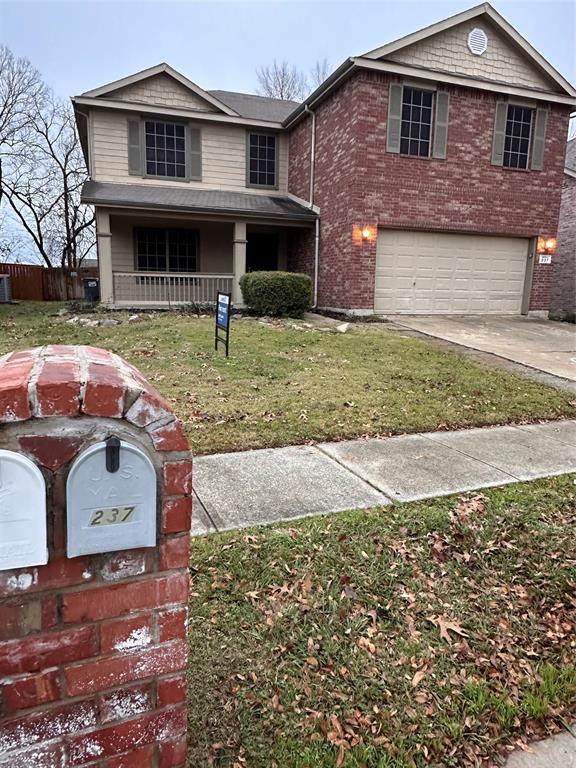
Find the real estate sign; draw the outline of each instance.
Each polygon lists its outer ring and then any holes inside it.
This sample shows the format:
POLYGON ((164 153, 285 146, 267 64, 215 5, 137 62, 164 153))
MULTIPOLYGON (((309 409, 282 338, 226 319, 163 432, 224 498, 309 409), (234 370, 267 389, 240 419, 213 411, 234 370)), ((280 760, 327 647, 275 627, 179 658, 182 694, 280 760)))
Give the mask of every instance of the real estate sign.
POLYGON ((218 292, 216 300, 216 315, 215 338, 215 350, 218 351, 218 342, 225 343, 226 357, 228 357, 229 351, 230 316, 231 304, 231 293, 226 293, 218 292), (224 332, 225 336, 221 337, 218 332, 224 332))

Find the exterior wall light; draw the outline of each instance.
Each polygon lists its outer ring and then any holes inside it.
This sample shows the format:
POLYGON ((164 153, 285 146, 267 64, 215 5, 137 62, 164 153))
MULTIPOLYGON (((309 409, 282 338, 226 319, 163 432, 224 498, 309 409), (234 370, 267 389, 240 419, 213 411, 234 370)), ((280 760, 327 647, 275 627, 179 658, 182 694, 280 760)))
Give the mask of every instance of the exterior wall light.
POLYGON ((556 253, 557 245, 557 237, 549 237, 539 236, 537 243, 537 255, 545 254, 552 255, 556 253))

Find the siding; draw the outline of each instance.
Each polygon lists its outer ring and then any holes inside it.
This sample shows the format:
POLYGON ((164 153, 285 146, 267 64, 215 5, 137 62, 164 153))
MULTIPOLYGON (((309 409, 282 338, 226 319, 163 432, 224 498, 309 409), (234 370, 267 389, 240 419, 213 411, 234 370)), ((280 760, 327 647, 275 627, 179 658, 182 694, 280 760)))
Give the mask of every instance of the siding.
POLYGON ((384 58, 400 63, 443 70, 457 75, 461 74, 483 79, 547 90, 557 90, 557 86, 552 85, 551 81, 530 64, 506 40, 502 34, 484 20, 475 20, 457 26, 390 54, 384 58), (483 28, 488 37, 488 49, 483 55, 478 56, 471 53, 467 45, 468 33, 476 27, 483 28))
POLYGON ((167 74, 163 73, 146 79, 132 85, 126 86, 110 93, 107 97, 112 99, 140 103, 148 103, 158 106, 166 106, 212 112, 218 111, 213 106, 203 99, 197 96, 167 74))
POLYGON ((135 271, 134 256, 134 227, 154 227, 187 228, 199 230, 199 250, 200 260, 199 271, 206 273, 222 273, 231 274, 233 270, 233 225, 220 222, 204 222, 175 220, 156 218, 110 216, 112 258, 112 272, 131 272, 135 271))
MULTIPOLYGON (((192 187, 240 191, 246 191, 246 127, 229 124, 223 125, 204 122, 195 123, 200 127, 202 135, 202 162, 203 178, 201 182, 178 182, 132 176, 128 174, 127 131, 128 113, 102 109, 91 109, 93 159, 92 177, 95 181, 125 183, 138 183, 158 186, 187 184, 192 187)), ((287 192, 288 140, 286 136, 281 135, 279 147, 279 192, 283 193, 287 192)), ((270 190, 260 190, 251 187, 249 192, 270 194, 270 190)))

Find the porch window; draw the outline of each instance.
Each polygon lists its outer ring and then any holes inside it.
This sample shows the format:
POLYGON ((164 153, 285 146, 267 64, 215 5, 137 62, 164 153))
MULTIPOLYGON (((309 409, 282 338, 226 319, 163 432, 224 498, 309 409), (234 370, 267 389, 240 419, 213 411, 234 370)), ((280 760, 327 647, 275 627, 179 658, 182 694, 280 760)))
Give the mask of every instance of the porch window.
POLYGON ((248 136, 248 167, 247 180, 249 185, 273 187, 277 186, 277 137, 275 134, 261 133, 254 133, 250 132, 248 136))
POLYGON ((198 234, 197 230, 179 229, 137 228, 135 233, 136 247, 136 267, 138 271, 149 272, 192 273, 197 271, 198 257, 198 234))
POLYGON ((153 121, 145 120, 146 174, 155 176, 173 178, 185 178, 186 174, 185 153, 185 125, 177 123, 153 121))

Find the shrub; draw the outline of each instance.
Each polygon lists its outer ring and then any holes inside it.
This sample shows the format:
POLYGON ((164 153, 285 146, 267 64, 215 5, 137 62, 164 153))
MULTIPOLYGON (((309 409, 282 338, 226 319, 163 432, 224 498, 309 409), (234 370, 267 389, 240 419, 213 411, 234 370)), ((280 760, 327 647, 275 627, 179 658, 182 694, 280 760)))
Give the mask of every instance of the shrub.
POLYGON ((259 271, 244 274, 239 281, 245 305, 258 314, 276 316, 285 315, 297 317, 310 308, 312 303, 312 282, 309 275, 279 271, 259 271))

